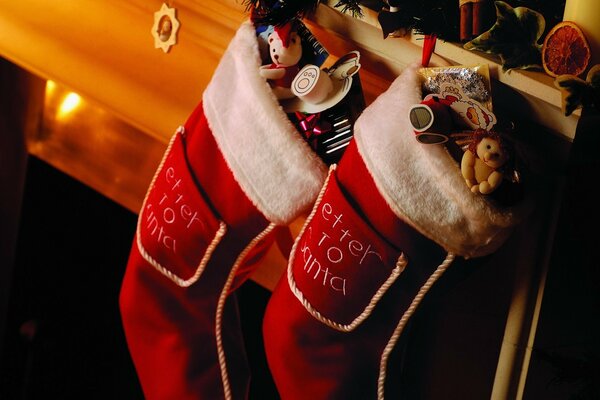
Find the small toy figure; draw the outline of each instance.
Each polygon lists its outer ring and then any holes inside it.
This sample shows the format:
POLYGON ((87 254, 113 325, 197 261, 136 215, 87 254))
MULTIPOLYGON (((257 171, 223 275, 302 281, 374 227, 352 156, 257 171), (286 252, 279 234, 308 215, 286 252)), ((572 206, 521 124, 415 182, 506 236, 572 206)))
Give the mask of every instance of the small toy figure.
POLYGON ((261 66, 259 72, 261 76, 269 80, 273 91, 278 99, 286 99, 295 97, 290 88, 293 80, 299 71, 298 63, 302 56, 302 49, 301 40, 298 34, 292 31, 292 24, 288 23, 281 27, 275 27, 274 32, 268 36, 269 50, 270 56, 273 64, 261 66))
POLYGON ((292 81, 291 90, 296 97, 282 101, 281 103, 285 112, 301 112, 311 114, 319 113, 335 106, 344 99, 351 89, 353 80, 353 76, 357 74, 360 69, 360 53, 357 51, 351 51, 338 59, 330 68, 320 69, 317 65, 309 64, 304 65, 292 81))
POLYGON ((409 108, 409 119, 415 133, 417 141, 424 144, 441 144, 448 141, 448 136, 454 128, 454 124, 450 106, 442 101, 437 97, 432 96, 418 104, 414 105, 409 108))
POLYGON ((305 101, 311 104, 320 104, 333 90, 333 83, 327 72, 314 65, 309 64, 303 67, 292 82, 291 89, 294 94, 305 101))
POLYGON ((413 127, 417 140, 424 144, 442 144, 448 140, 448 136, 453 130, 464 129, 475 130, 479 129, 489 131, 497 122, 496 116, 481 103, 468 97, 458 86, 448 83, 443 83, 440 89, 440 93, 427 95, 422 102, 409 108, 409 119, 413 127))
POLYGON ((314 105, 327 101, 327 108, 331 107, 341 100, 350 89, 351 77, 359 71, 360 67, 360 53, 357 51, 353 51, 346 54, 339 59, 328 69, 319 69, 318 66, 310 64, 304 66, 293 81, 291 88, 293 93, 304 102, 314 105))
POLYGON ((508 153, 502 143, 502 139, 498 133, 480 129, 474 132, 472 140, 468 148, 463 155, 461 163, 461 172, 467 184, 473 193, 489 194, 496 190, 502 182, 503 178, 503 172, 499 170, 508 160, 508 153))

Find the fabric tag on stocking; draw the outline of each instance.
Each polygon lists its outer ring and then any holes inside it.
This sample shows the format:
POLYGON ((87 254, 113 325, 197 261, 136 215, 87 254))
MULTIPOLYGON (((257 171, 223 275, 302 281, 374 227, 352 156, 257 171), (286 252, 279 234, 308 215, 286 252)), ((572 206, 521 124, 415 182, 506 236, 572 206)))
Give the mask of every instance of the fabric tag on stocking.
POLYGON ((183 131, 181 127, 174 136, 154 177, 143 204, 138 221, 137 232, 137 243, 141 254, 145 260, 170 279, 180 286, 187 287, 197 281, 209 260, 212 253, 226 231, 226 225, 216 217, 207 203, 190 173, 185 155, 183 131))
POLYGON ((321 199, 315 207, 294 247, 288 270, 288 280, 293 292, 311 314, 325 324, 342 331, 351 331, 367 318, 379 300, 404 269, 407 261, 402 253, 392 247, 367 224, 347 200, 339 186, 334 172, 330 172, 329 181, 321 199))

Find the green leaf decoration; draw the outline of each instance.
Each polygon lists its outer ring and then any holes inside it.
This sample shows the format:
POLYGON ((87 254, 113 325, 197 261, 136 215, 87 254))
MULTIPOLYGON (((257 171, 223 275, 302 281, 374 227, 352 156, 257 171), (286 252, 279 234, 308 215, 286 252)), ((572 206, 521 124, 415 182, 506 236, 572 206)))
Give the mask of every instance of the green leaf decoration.
POLYGON ((592 86, 592 88, 596 90, 600 90, 600 64, 597 64, 590 69, 587 75, 586 81, 592 86))
POLYGON ((562 110, 565 116, 571 115, 573 111, 583 104, 584 100, 588 95, 589 89, 587 82, 573 75, 567 75, 559 75, 555 80, 555 86, 561 89, 562 99, 562 110))
POLYGON ((600 63, 591 68, 588 73, 585 81, 573 75, 562 75, 557 77, 554 84, 561 90, 562 100, 562 110, 565 116, 570 116, 579 106, 588 106, 594 104, 600 108, 600 63))
POLYGON ((545 29, 545 19, 540 13, 525 7, 518 7, 514 8, 502 1, 495 2, 497 20, 489 30, 464 45, 466 50, 476 50, 497 55, 500 57, 504 71, 516 68, 527 69, 541 66, 541 52, 542 44, 538 43, 545 29))

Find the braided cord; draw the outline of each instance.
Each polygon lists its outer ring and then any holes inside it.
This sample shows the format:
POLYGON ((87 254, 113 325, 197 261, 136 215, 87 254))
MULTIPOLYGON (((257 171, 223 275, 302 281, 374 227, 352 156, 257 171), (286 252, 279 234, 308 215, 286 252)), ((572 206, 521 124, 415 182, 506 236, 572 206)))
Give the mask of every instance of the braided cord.
POLYGON ((232 400, 231 389, 227 367, 226 357, 222 337, 222 324, 224 307, 231 287, 236 274, 243 261, 249 252, 275 228, 276 224, 270 223, 266 228, 249 243, 239 255, 234 263, 219 297, 216 310, 215 327, 215 331, 217 347, 217 351, 220 370, 224 393, 224 400, 232 400))
POLYGON ((424 297, 433 285, 448 268, 454 260, 455 256, 453 253, 449 252, 444 260, 431 275, 414 298, 406 311, 405 311, 395 329, 386 346, 383 351, 380 362, 380 369, 378 381, 378 400, 384 400, 384 389, 387 370, 387 364, 389 357, 395 346, 401 334, 409 319, 414 313, 424 297))
MULTIPOLYGON (((407 265, 407 261, 404 253, 401 253, 396 263, 396 267, 392 270, 390 275, 386 280, 379 288, 371 299, 369 303, 361 313, 350 324, 342 324, 334 321, 322 315, 304 296, 302 292, 296 285, 291 268, 288 268, 288 282, 292 291, 296 297, 310 314, 319 321, 328 326, 339 331, 345 332, 349 332, 355 329, 370 316, 379 301, 404 270, 407 265)), ((291 266, 294 260, 294 256, 292 255, 289 262, 291 266)))

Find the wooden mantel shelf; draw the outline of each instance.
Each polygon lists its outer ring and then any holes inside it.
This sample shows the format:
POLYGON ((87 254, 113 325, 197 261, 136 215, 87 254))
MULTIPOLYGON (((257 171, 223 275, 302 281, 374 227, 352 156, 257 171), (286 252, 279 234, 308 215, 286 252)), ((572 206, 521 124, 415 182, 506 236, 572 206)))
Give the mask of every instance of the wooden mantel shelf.
POLYGON ((75 2, 50 2, 39 0, 4 2, 0 8, 0 55, 43 78, 55 80, 95 102, 144 132, 166 142, 176 127, 181 124, 199 100, 221 56, 240 23, 246 19, 243 7, 234 1, 181 1, 177 3, 178 17, 183 25, 178 38, 179 42, 167 55, 155 47, 151 31, 153 23, 153 13, 160 8, 162 1, 131 0, 127 1, 106 1, 82 0, 75 2))
MULTIPOLYGON (((150 32, 153 22, 153 13, 159 9, 162 2, 138 0, 100 2, 89 0, 74 2, 48 2, 40 0, 5 2, 0 10, 0 55, 42 77, 58 81, 97 103, 134 126, 165 143, 174 128, 183 121, 200 98, 222 54, 238 26, 247 16, 241 3, 235 0, 181 1, 177 3, 177 13, 182 25, 177 43, 168 54, 154 48, 150 32)), ((363 62, 362 80, 368 102, 382 92, 405 65, 420 59, 420 38, 383 39, 373 11, 366 10, 364 19, 357 19, 322 4, 314 18, 311 27, 332 54, 337 55, 356 49, 361 51, 363 62)), ((573 138, 578 115, 567 118, 560 113, 560 95, 549 76, 539 72, 519 71, 503 72, 495 60, 479 53, 466 51, 454 44, 439 42, 432 60, 433 65, 490 63, 493 78, 522 94, 532 109, 524 111, 524 115, 557 132, 569 139, 573 138)))
MULTIPOLYGON (((579 110, 566 118, 561 111, 561 93, 554 85, 554 79, 543 72, 531 70, 515 70, 503 71, 497 57, 479 52, 464 50, 460 44, 438 41, 431 62, 431 66, 452 65, 469 65, 488 64, 493 82, 503 92, 508 88, 522 96, 529 108, 517 111, 516 115, 525 119, 530 119, 571 141, 575 135, 575 130, 580 114, 579 110)), ((395 76, 406 64, 420 60, 423 35, 408 35, 402 38, 391 38, 383 39, 376 12, 372 10, 363 8, 363 16, 358 19, 341 13, 330 7, 320 7, 314 18, 316 24, 343 35, 345 39, 350 40, 364 53, 375 55, 378 59, 378 69, 389 70, 383 77, 395 76)), ((329 4, 336 4, 334 0, 329 4)))

